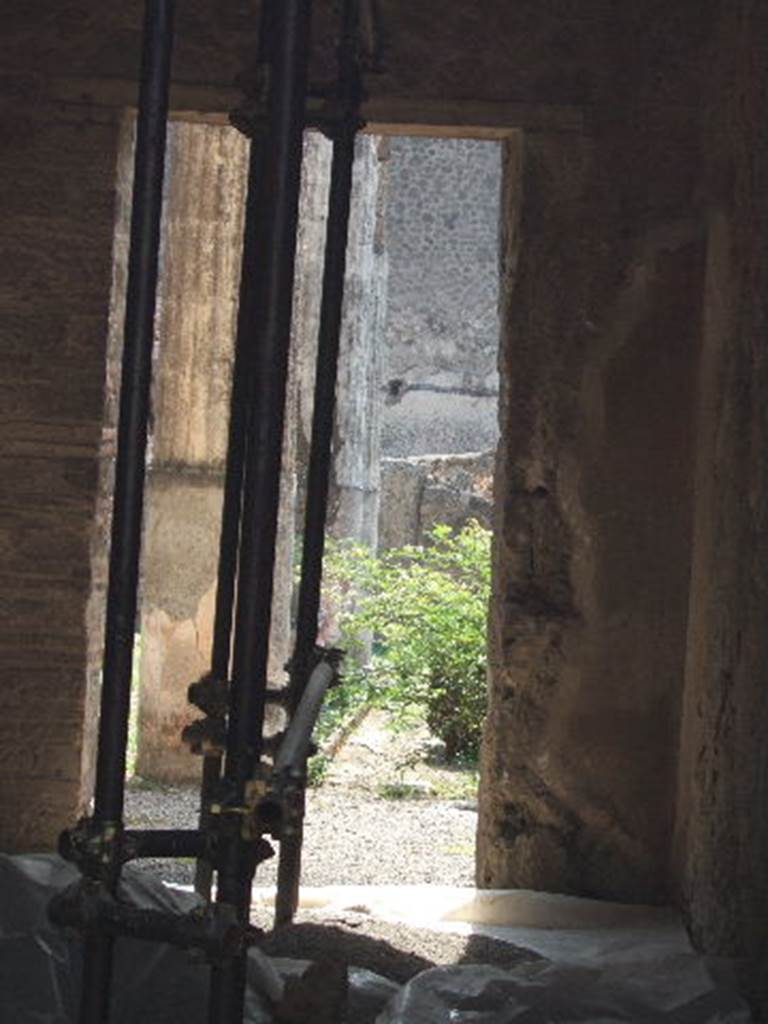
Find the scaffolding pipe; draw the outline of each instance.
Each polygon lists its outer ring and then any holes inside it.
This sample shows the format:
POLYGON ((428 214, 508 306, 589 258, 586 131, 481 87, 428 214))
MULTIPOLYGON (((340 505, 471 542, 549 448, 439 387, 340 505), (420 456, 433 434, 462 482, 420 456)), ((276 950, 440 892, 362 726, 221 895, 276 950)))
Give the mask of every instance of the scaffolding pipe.
MULTIPOLYGON (((246 950, 257 934, 249 926, 250 892, 255 865, 273 853, 255 825, 258 819, 246 798, 267 745, 262 736, 288 365, 312 0, 264 0, 260 52, 269 54, 266 134, 252 142, 217 601, 211 674, 189 689, 214 725, 228 715, 224 775, 220 778, 220 758, 205 758, 200 827, 196 830, 124 830, 122 818, 132 658, 136 611, 173 19, 173 0, 146 0, 136 154, 105 653, 94 815, 62 835, 62 854, 78 864, 84 880, 51 905, 51 918, 79 926, 86 934, 80 1021, 85 1024, 108 1022, 113 940, 119 934, 203 948, 213 961, 208 1016, 210 1024, 240 1024, 243 1017, 246 950), (218 871, 217 901, 200 920, 140 909, 114 900, 123 863, 148 856, 193 856, 218 871), (209 799, 215 787, 218 807, 212 816, 209 799)), ((357 61, 357 0, 345 0, 339 60, 339 112, 323 126, 334 142, 313 423, 299 616, 300 629, 286 701, 294 714, 276 759, 275 773, 296 785, 301 804, 311 733, 326 691, 336 678, 339 652, 326 652, 318 665, 315 649, 355 136, 360 89, 357 61)), ((303 807, 290 823, 294 842, 287 860, 290 899, 297 890, 303 807)))
POLYGON ((123 861, 147 858, 183 858, 204 857, 208 852, 208 835, 200 830, 156 829, 158 830, 126 830, 122 836, 123 861))
POLYGON ((303 822, 307 759, 311 749, 313 732, 328 689, 338 681, 338 668, 341 652, 333 650, 316 665, 275 757, 270 792, 260 801, 255 813, 262 826, 280 836, 281 845, 291 840, 303 822))
MULTIPOLYGON (((268 103, 269 145, 262 186, 265 190, 264 251, 257 255, 264 269, 254 301, 259 322, 253 329, 254 363, 253 408, 247 431, 232 672, 224 777, 228 805, 234 812, 245 805, 245 791, 260 758, 267 685, 266 674, 272 595, 293 290, 311 12, 311 0, 284 0, 275 16, 273 55, 268 103)), ((232 825, 220 837, 222 849, 217 872, 217 904, 233 907, 238 920, 247 923, 255 858, 255 843, 247 838, 235 812, 225 817, 232 825)), ((238 1024, 242 1020, 245 983, 245 954, 241 954, 212 969, 209 1009, 209 1024, 238 1024)))
MULTIPOLYGON (((144 17, 143 47, 137 123, 122 372, 106 618, 102 692, 95 789, 94 820, 103 833, 120 831, 123 810, 125 769, 138 580, 157 281, 166 132, 174 13, 174 0, 147 0, 144 17)), ((102 1024, 108 1019, 113 940, 96 932, 86 936, 80 1016, 81 1024, 102 1024)), ((113 892, 119 879, 120 859, 107 857, 106 883, 113 892)))
POLYGON ((122 817, 125 766, 137 598, 154 325, 158 272, 162 197, 174 4, 173 0, 147 0, 137 125, 125 321, 106 620, 102 694, 94 814, 97 819, 113 821, 122 817))
MULTIPOLYGON (((220 534, 211 662, 211 677, 222 688, 228 688, 231 655, 233 614, 242 508, 242 493, 249 413, 251 409, 254 377, 252 333, 255 314, 254 302, 259 290, 260 257, 265 251, 263 232, 267 219, 267 191, 263 184, 265 179, 266 139, 263 133, 256 133, 250 138, 237 325, 232 376, 228 438, 220 534)), ((201 783, 199 826, 204 831, 211 825, 210 806, 220 782, 223 760, 222 754, 211 753, 204 756, 201 783)), ((258 41, 258 66, 265 68, 269 65, 273 48, 275 17, 274 0, 262 0, 258 41)), ((200 857, 195 867, 195 890, 207 903, 211 895, 213 868, 209 860, 200 857)))
MULTIPOLYGON (((260 268, 259 257, 265 249, 260 242, 260 231, 265 220, 264 189, 260 188, 265 154, 264 139, 257 135, 250 143, 237 333, 233 367, 227 454, 222 511, 211 661, 211 677, 223 688, 228 686, 233 612, 241 520, 242 487, 246 448, 246 431, 253 390, 253 358, 252 327, 254 320, 254 300, 260 268)), ((220 781, 223 758, 219 753, 204 756, 201 785, 199 826, 203 831, 210 826, 210 805, 220 781)), ((195 890, 206 901, 210 900, 213 869, 208 859, 201 858, 196 861, 195 890)))
POLYGON ((59 892, 50 903, 49 912, 51 919, 60 926, 99 932, 102 936, 125 937, 139 940, 166 943, 185 949, 198 949, 213 960, 223 959, 245 949, 262 935, 260 931, 248 925, 242 925, 218 907, 210 907, 201 913, 182 914, 135 906, 117 900, 101 882, 80 881, 59 892))
MULTIPOLYGON (((345 0, 339 55, 338 92, 344 114, 332 127, 333 146, 314 396, 312 427, 308 468, 302 562, 297 611, 296 643, 291 665, 290 701, 294 711, 298 708, 306 687, 314 657, 319 613, 335 412, 337 375, 342 320, 347 248, 356 134, 362 126, 358 112, 362 94, 358 57, 358 0, 345 0)), ((278 925, 290 922, 296 913, 301 865, 302 824, 300 819, 291 834, 280 842, 275 920, 278 925)))

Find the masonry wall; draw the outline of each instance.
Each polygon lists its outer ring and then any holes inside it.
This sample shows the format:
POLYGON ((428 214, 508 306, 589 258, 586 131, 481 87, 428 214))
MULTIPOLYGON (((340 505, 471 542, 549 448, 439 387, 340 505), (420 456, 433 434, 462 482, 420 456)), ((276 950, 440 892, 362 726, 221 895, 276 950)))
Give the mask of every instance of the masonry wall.
POLYGON ((385 457, 407 457, 441 453, 481 451, 494 447, 498 436, 497 414, 499 321, 498 311, 500 143, 487 140, 403 137, 390 139, 390 197, 386 220, 386 242, 390 265, 386 325, 383 340, 381 398, 382 452, 385 457))
POLYGON ((766 815, 768 756, 765 739, 768 714, 766 605, 767 523, 768 500, 765 471, 768 434, 766 415, 766 346, 768 342, 768 261, 765 256, 768 227, 768 150, 764 130, 768 93, 765 54, 768 43, 768 17, 763 6, 739 2, 721 5, 712 52, 704 124, 708 158, 706 188, 708 252, 695 487, 696 509, 685 693, 680 753, 680 783, 675 852, 676 875, 695 941, 707 951, 738 957, 742 979, 765 1020, 768 1015, 768 936, 765 913, 768 902, 768 819, 766 815))
MULTIPOLYGON (((507 146, 506 305, 502 361, 501 442, 496 479, 496 530, 490 648, 492 686, 486 735, 478 843, 478 880, 482 885, 542 888, 606 898, 658 902, 668 898, 666 863, 674 817, 675 750, 684 658, 690 547, 692 436, 703 263, 701 231, 686 219, 689 197, 680 195, 677 216, 664 204, 649 217, 622 223, 604 203, 600 183, 611 155, 600 143, 538 137, 507 146)), ((667 181, 656 183, 665 200, 667 181)))
POLYGON ((87 640, 85 626, 91 580, 90 551, 103 402, 104 359, 108 312, 118 124, 111 120, 86 123, 52 112, 34 118, 6 108, 3 112, 3 168, 0 183, 0 209, 3 221, 0 269, 3 369, 0 391, 2 584, 0 725, 0 848, 32 849, 49 844, 57 832, 83 808, 87 640))
POLYGON ((760 1014, 765 1014, 765 630, 760 567, 764 559, 762 349, 766 322, 764 145, 755 128, 765 117, 765 14, 753 5, 683 5, 649 20, 649 4, 622 13, 612 45, 614 92, 605 97, 587 145, 529 137, 512 156, 520 194, 508 196, 506 260, 508 307, 503 351, 502 446, 496 483, 500 497, 491 642, 494 681, 485 751, 478 867, 480 884, 534 885, 626 899, 680 899, 701 949, 742 957, 742 977, 760 1014))
POLYGON ((495 451, 382 459, 378 543, 381 549, 424 543, 431 529, 445 523, 458 531, 470 520, 476 520, 487 529, 491 528, 493 517, 493 486, 495 451))

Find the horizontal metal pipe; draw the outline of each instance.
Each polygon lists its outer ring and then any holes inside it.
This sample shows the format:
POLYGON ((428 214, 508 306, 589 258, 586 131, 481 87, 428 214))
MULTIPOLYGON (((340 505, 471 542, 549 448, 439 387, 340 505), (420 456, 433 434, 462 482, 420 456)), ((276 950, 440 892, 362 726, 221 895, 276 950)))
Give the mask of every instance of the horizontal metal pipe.
POLYGON ((168 943, 183 948, 200 948, 213 960, 239 955, 262 935, 260 931, 238 921, 235 915, 220 907, 209 908, 205 913, 179 914, 139 907, 123 902, 118 902, 103 883, 77 882, 57 895, 51 902, 49 912, 51 919, 60 926, 82 929, 89 933, 168 943))
POLYGON ((209 845, 207 836, 199 830, 126 830, 123 834, 123 859, 162 858, 196 858, 205 856, 209 845))

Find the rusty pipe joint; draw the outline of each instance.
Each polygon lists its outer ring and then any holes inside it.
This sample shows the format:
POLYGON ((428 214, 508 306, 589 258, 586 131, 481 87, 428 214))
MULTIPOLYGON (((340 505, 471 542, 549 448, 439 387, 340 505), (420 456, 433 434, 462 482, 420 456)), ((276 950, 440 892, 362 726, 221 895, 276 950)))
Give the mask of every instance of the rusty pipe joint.
POLYGON ((189 685, 187 692, 187 698, 189 702, 198 708, 209 717, 221 718, 225 717, 228 708, 229 690, 229 681, 217 677, 212 673, 207 673, 189 685))
POLYGON ((74 827, 61 832, 58 842, 58 852, 63 859, 75 864, 83 875, 91 879, 109 880, 115 877, 123 862, 122 851, 123 827, 119 822, 100 821, 92 817, 82 817, 74 827))
POLYGON ((222 755, 226 747, 226 723, 224 719, 216 717, 206 717, 193 722, 182 730, 182 742, 188 745, 192 753, 206 757, 222 755))

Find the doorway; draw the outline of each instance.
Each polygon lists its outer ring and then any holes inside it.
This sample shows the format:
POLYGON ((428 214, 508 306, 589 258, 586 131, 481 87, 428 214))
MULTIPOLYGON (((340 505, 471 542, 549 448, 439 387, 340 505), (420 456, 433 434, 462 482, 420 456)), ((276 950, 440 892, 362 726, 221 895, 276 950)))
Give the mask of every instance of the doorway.
MULTIPOLYGON (((348 355, 340 384, 340 407, 330 531, 338 538, 351 537, 375 550, 424 544, 434 526, 449 526, 455 533, 474 518, 490 529, 497 398, 496 369, 498 278, 497 247, 501 161, 498 141, 368 136, 359 139, 355 211, 351 230, 349 299, 345 322, 348 355), (405 479, 409 506, 402 500, 405 479)), ((141 629, 137 676, 140 696, 133 727, 138 739, 127 810, 135 827, 191 826, 196 816, 199 764, 178 741, 182 727, 195 715, 185 702, 186 686, 206 670, 215 583, 215 560, 237 285, 247 141, 223 124, 175 120, 170 133, 153 424, 143 558, 141 629), (212 196, 209 207, 200 206, 203 193, 212 196)), ((295 539, 300 520, 302 458, 306 450, 313 340, 322 268, 317 239, 321 238, 329 149, 325 139, 307 134, 294 345, 281 515, 282 577, 273 614, 272 680, 277 684, 291 644, 290 597, 295 539)), ((435 826, 413 829, 413 809, 433 803, 461 818, 461 828, 446 835, 443 867, 430 849, 432 880, 441 881, 461 862, 451 880, 470 885, 474 874, 475 768, 460 774, 436 765, 429 783, 411 779, 422 755, 439 761, 439 744, 424 734, 424 745, 409 748, 370 795, 415 835, 434 834, 435 826)), ((370 719, 363 725, 356 719, 332 737, 332 747, 365 748, 370 719)), ((115 244, 115 309, 120 301, 122 244, 119 224, 115 244)), ((407 733, 377 729, 374 745, 398 747, 407 733)), ((400 876, 394 849, 390 881, 400 876)), ((313 814, 310 808, 307 841, 311 843, 313 814)), ((381 880, 382 860, 379 856, 375 876, 381 880)))

